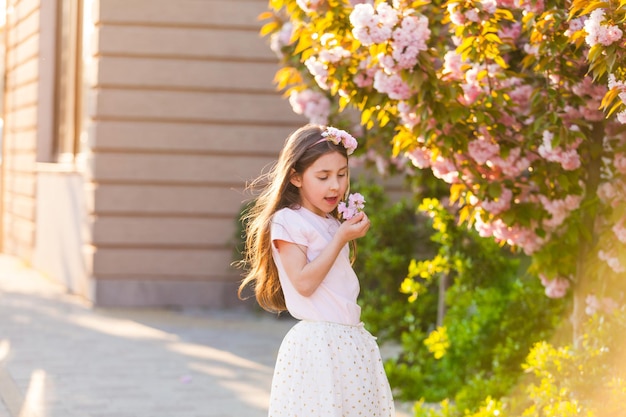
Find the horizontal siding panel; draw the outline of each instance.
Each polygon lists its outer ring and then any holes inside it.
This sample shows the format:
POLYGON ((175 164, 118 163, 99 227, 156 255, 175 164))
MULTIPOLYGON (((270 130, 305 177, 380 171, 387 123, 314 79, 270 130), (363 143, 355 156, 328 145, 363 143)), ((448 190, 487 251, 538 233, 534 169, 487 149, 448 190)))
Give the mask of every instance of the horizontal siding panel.
POLYGON ((99 55, 125 55, 172 56, 195 58, 218 58, 222 59, 235 58, 250 60, 264 60, 275 63, 276 58, 265 40, 255 32, 212 29, 182 28, 154 27, 116 26, 106 25, 96 29, 95 38, 99 55))
POLYGON ((256 90, 272 93, 276 91, 272 81, 278 66, 274 63, 250 63, 215 61, 197 61, 151 58, 133 58, 104 56, 98 59, 98 77, 97 86, 104 85, 142 87, 159 87, 193 89, 246 90, 256 90))
POLYGON ((15 212, 11 211, 8 211, 9 216, 5 216, 7 220, 4 224, 4 233, 12 237, 12 239, 22 245, 32 247, 35 239, 35 223, 31 220, 16 216, 9 215, 15 212))
POLYGON ((7 191, 11 193, 15 193, 25 195, 29 195, 34 196, 36 188, 36 178, 35 174, 23 173, 11 173, 6 179, 4 185, 7 191))
POLYGON ((90 162, 93 181, 120 180, 166 182, 201 183, 242 183, 258 176, 261 169, 271 163, 274 159, 252 157, 197 155, 145 154, 129 154, 119 153, 113 154, 100 153, 92 155, 90 162))
POLYGON ((23 220, 25 219, 30 221, 34 221, 35 217, 35 210, 36 204, 34 198, 28 196, 12 194, 11 196, 10 194, 5 197, 6 198, 5 207, 7 213, 14 214, 23 220))
POLYGON ((36 35, 29 38, 24 42, 8 50, 6 55, 7 69, 12 70, 31 59, 39 54, 39 41, 40 43, 39 35, 36 35))
POLYGON ((22 0, 18 2, 14 1, 12 2, 14 6, 11 13, 7 13, 7 20, 10 26, 11 30, 17 22, 17 24, 22 21, 26 19, 30 14, 35 12, 39 9, 41 1, 47 1, 45 0, 22 0))
POLYGON ((33 250, 30 243, 25 244, 22 242, 14 238, 10 235, 5 232, 5 240, 3 243, 3 252, 9 254, 10 254, 22 259, 32 259, 32 254, 33 250))
POLYGON ((181 186, 176 187, 166 186, 106 184, 97 184, 93 193, 94 200, 88 203, 90 212, 97 214, 102 213, 174 215, 195 215, 199 216, 216 215, 223 215, 231 217, 240 210, 246 198, 242 190, 234 190, 230 188, 181 186))
POLYGON ((35 172, 35 163, 36 155, 33 153, 14 153, 6 156, 6 166, 9 171, 28 172, 35 172))
POLYGON ((88 203, 90 212, 94 213, 155 214, 179 215, 183 216, 194 215, 216 215, 231 216, 239 211, 246 199, 243 193, 243 185, 240 190, 222 187, 197 187, 140 185, 99 184, 94 187, 94 200, 88 203))
POLYGON ((11 108, 20 108, 24 107, 28 105, 36 105, 38 100, 38 96, 39 92, 37 83, 27 83, 29 84, 24 84, 16 88, 9 94, 7 94, 5 101, 6 105, 11 108))
MULTIPOLYGON (((31 151, 34 155, 36 147, 37 135, 35 130, 28 130, 24 131, 12 132, 4 136, 7 142, 6 148, 9 152, 14 151, 31 151)), ((4 131, 8 133, 8 129, 4 131)))
POLYGON ((112 245, 118 244, 141 245, 195 245, 232 246, 236 225, 235 220, 200 218, 116 217, 101 216, 94 219, 93 226, 93 242, 97 245, 107 244, 112 245))
POLYGON ((91 125, 89 137, 91 147, 94 151, 110 149, 123 150, 148 150, 166 151, 170 150, 183 151, 253 153, 277 156, 288 134, 294 129, 286 127, 268 126, 214 125, 201 125, 157 122, 151 123, 141 123, 106 121, 96 121, 91 125))
POLYGON ((182 120, 204 122, 214 121, 227 122, 265 122, 297 124, 302 123, 302 118, 293 113, 288 102, 281 100, 279 95, 251 95, 236 93, 207 93, 164 91, 139 91, 112 89, 101 89, 96 92, 93 98, 96 104, 92 105, 90 114, 96 118, 129 118, 171 120, 182 120))
POLYGON ((114 274, 125 275, 154 275, 156 280, 160 276, 176 276, 182 279, 186 276, 202 276, 213 275, 222 276, 230 272, 230 266, 232 250, 195 250, 191 249, 181 250, 153 249, 128 249, 98 248, 94 255, 94 275, 103 274, 110 275, 114 274))
POLYGON ((38 8, 31 14, 9 30, 7 34, 7 40, 9 47, 12 47, 39 32, 40 28, 40 12, 38 8))
POLYGON ((17 68, 7 73, 7 85, 12 86, 20 85, 31 82, 38 79, 39 75, 39 62, 34 56, 33 58, 23 63, 17 68))
POLYGON ((13 120, 9 126, 13 129, 23 129, 35 127, 37 126, 37 110, 35 106, 29 106, 23 108, 15 109, 7 107, 6 111, 11 114, 7 116, 7 118, 11 117, 13 120))
POLYGON ((260 27, 257 16, 267 9, 267 0, 245 1, 223 0, 222 1, 186 0, 100 0, 101 8, 100 14, 97 18, 98 23, 102 24, 111 23, 129 23, 142 22, 154 24, 185 25, 222 25, 248 27, 260 27))

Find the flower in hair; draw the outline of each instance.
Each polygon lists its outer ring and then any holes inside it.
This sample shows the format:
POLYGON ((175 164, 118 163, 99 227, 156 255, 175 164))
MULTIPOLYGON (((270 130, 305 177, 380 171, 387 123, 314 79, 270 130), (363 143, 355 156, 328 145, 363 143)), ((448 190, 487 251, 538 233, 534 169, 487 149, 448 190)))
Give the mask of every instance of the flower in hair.
POLYGON ((348 205, 344 202, 340 202, 338 206, 338 211, 342 216, 344 220, 348 220, 358 213, 363 210, 365 203, 364 196, 359 193, 353 193, 348 196, 348 205))
POLYGON ((352 154, 357 147, 358 143, 354 137, 347 132, 343 130, 332 127, 327 127, 322 134, 323 137, 337 145, 341 143, 346 149, 348 155, 352 154))

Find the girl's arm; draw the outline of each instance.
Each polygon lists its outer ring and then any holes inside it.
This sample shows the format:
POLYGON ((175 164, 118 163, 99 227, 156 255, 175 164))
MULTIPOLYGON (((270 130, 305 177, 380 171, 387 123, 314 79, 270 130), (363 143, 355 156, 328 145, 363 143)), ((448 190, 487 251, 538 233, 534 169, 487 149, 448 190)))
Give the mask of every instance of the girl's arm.
POLYGON ((281 262, 287 274, 295 289, 302 295, 307 297, 312 295, 327 275, 343 247, 351 240, 364 236, 369 228, 370 223, 365 213, 360 213, 349 220, 343 222, 327 247, 312 262, 307 262, 306 247, 282 240, 275 240, 274 243, 277 248, 281 262))

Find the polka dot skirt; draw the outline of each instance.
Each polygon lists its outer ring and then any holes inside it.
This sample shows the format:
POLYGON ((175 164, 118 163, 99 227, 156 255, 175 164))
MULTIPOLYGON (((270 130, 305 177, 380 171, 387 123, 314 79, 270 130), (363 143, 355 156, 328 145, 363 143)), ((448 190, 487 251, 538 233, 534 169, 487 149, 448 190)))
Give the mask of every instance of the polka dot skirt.
POLYGON ((362 325, 353 326, 324 322, 301 321, 294 326, 285 337, 279 350, 272 385, 269 412, 269 417, 390 417, 395 415, 393 399, 376 340, 362 325))

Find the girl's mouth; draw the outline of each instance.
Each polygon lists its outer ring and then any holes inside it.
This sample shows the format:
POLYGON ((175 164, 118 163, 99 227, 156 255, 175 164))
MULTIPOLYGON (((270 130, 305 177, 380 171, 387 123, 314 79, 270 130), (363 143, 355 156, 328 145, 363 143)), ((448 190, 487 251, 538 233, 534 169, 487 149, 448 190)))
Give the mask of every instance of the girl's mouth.
POLYGON ((338 201, 338 197, 325 197, 325 199, 328 203, 333 205, 337 203, 338 201))

